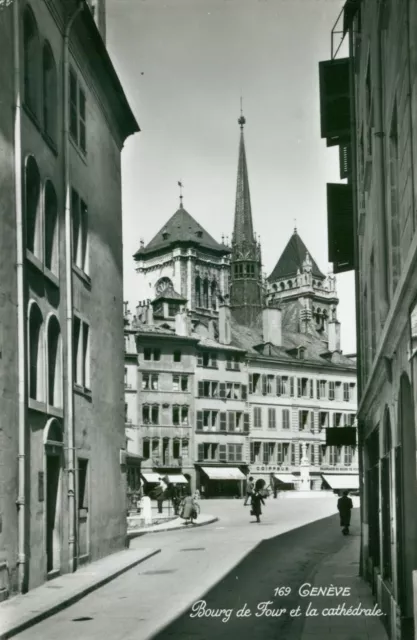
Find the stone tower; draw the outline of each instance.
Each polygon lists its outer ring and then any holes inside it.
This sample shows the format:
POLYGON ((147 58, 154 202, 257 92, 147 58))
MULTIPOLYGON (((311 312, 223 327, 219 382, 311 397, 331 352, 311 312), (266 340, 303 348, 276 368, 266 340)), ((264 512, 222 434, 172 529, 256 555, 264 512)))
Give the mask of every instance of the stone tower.
POLYGON ((246 121, 242 114, 238 121, 241 129, 239 150, 236 200, 231 260, 230 289, 230 304, 233 317, 237 323, 247 326, 254 326, 259 324, 262 311, 262 292, 261 249, 254 236, 246 155, 243 129, 246 121))

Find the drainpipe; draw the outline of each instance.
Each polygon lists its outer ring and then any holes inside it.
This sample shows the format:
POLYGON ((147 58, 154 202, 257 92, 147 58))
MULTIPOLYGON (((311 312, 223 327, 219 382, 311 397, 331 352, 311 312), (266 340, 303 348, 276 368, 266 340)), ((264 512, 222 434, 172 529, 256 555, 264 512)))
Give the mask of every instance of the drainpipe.
POLYGON ((84 0, 79 0, 78 6, 66 25, 64 36, 63 67, 63 94, 64 112, 63 135, 63 148, 64 152, 63 159, 65 206, 65 246, 66 278, 66 318, 67 340, 67 409, 68 457, 67 465, 68 475, 69 542, 69 571, 73 573, 76 569, 76 534, 75 475, 76 471, 75 456, 74 403, 73 386, 74 382, 73 361, 73 292, 72 269, 72 243, 70 167, 69 162, 70 155, 69 106, 69 46, 70 32, 74 22, 84 7, 84 0))
POLYGON ((17 500, 18 516, 18 573, 19 591, 24 593, 27 589, 26 579, 27 575, 26 540, 26 475, 25 471, 26 461, 26 401, 25 324, 24 271, 24 241, 22 195, 22 157, 21 134, 21 72, 20 49, 20 0, 15 0, 13 4, 13 17, 14 69, 14 96, 15 102, 14 125, 14 152, 15 194, 16 228, 16 262, 17 296, 18 358, 18 496, 17 500))

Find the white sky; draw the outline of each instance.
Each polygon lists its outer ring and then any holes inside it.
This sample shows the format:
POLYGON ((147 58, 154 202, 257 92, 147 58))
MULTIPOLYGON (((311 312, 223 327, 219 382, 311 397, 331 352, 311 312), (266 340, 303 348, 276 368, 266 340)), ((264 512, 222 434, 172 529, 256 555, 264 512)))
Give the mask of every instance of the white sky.
MULTIPOLYGON (((233 227, 239 135, 238 118, 242 93, 246 120, 245 137, 255 232, 261 236, 264 269, 269 275, 293 231, 295 218, 299 233, 322 270, 328 271, 327 247, 326 182, 339 182, 338 149, 329 149, 320 137, 318 62, 330 58, 330 33, 344 1, 339 0, 107 0, 107 34, 109 51, 142 131, 127 141, 123 155, 124 264, 125 298, 133 309, 137 304, 136 277, 132 255, 139 247, 140 237, 147 243, 177 209, 179 202, 178 179, 184 182, 184 207, 220 242, 222 233, 230 237, 233 227)), ((342 348, 347 353, 356 351, 353 272, 338 276, 339 318, 342 323, 342 348)))

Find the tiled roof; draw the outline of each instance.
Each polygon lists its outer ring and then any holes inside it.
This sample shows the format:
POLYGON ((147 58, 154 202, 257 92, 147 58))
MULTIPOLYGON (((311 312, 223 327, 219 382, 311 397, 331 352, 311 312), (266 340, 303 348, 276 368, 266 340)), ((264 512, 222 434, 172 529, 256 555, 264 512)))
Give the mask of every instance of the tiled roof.
POLYGON ((230 250, 224 245, 217 242, 186 210, 180 207, 162 228, 146 246, 141 248, 134 254, 134 258, 139 259, 143 256, 168 248, 174 245, 184 243, 191 243, 200 247, 225 254, 230 253, 230 250))
POLYGON ((325 276, 320 270, 298 233, 294 232, 281 255, 274 269, 268 279, 268 281, 273 282, 281 278, 294 277, 297 273, 298 268, 302 272, 303 263, 306 257, 306 253, 309 253, 312 264, 312 273, 314 277, 325 278, 325 276))

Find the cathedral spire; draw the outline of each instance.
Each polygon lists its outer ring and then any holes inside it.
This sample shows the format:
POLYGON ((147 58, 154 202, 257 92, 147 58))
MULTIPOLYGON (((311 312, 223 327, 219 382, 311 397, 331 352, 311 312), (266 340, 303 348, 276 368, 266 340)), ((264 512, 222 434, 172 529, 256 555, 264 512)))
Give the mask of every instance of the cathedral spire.
POLYGON ((233 242, 238 244, 246 242, 254 242, 254 238, 252 217, 249 185, 244 136, 244 126, 246 121, 241 109, 241 115, 238 120, 241 130, 239 150, 237 181, 234 227, 233 242))

